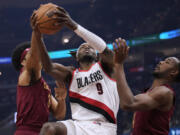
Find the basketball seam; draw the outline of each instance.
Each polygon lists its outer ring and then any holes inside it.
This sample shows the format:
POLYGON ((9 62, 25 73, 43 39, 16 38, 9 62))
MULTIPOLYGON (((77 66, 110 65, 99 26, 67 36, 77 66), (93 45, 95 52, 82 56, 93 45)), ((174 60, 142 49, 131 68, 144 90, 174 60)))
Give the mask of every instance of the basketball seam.
POLYGON ((55 7, 51 7, 47 9, 41 16, 37 21, 39 21, 44 15, 47 11, 55 7))

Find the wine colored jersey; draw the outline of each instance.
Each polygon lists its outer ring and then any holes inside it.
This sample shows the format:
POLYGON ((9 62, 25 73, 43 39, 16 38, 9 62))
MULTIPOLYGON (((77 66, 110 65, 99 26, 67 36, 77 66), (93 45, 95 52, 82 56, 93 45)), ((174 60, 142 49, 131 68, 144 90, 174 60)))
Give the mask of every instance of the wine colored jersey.
MULTIPOLYGON (((169 111, 161 111, 157 109, 150 110, 148 111, 137 111, 134 115, 133 126, 133 130, 132 135, 168 135, 169 131, 169 123, 173 113, 174 109, 175 106, 173 105, 169 111)), ((175 94, 172 88, 171 89, 168 85, 164 85, 169 88, 173 91, 175 97, 175 94)), ((149 89, 148 91, 150 91, 149 89)))
POLYGON ((28 86, 17 86, 17 100, 16 98, 17 106, 17 120, 16 125, 17 129, 15 134, 18 135, 19 135, 18 132, 22 132, 23 130, 27 132, 28 130, 32 132, 33 131, 39 133, 40 130, 43 124, 48 121, 49 111, 49 104, 50 90, 48 86, 45 81, 42 78, 36 82, 32 85, 28 86))

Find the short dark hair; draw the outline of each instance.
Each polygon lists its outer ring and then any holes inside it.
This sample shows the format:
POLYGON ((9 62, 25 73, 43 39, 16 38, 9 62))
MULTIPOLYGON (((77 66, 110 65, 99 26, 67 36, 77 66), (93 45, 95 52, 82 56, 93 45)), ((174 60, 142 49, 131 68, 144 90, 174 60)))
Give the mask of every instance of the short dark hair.
POLYGON ((179 71, 175 79, 176 82, 180 82, 180 61, 178 64, 178 71, 179 71))
POLYGON ((30 41, 26 41, 26 42, 21 43, 17 45, 15 49, 13 51, 11 59, 12 59, 12 63, 14 67, 17 71, 21 71, 20 70, 22 67, 21 62, 20 58, 21 60, 21 56, 25 49, 30 47, 30 41))

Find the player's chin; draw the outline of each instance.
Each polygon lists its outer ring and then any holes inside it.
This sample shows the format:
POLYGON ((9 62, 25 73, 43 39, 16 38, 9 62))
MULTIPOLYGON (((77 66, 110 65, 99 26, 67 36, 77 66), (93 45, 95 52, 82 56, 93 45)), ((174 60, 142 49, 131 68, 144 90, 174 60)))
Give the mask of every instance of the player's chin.
POLYGON ((153 74, 158 74, 159 73, 159 69, 157 69, 155 68, 153 72, 153 74))
POLYGON ((160 78, 161 74, 160 72, 155 70, 156 71, 153 71, 152 75, 156 78, 160 78))
POLYGON ((154 72, 159 72, 160 71, 160 67, 156 66, 158 67, 155 67, 154 72))
POLYGON ((91 62, 96 60, 96 57, 93 55, 83 55, 85 56, 81 57, 80 61, 83 62, 91 62))

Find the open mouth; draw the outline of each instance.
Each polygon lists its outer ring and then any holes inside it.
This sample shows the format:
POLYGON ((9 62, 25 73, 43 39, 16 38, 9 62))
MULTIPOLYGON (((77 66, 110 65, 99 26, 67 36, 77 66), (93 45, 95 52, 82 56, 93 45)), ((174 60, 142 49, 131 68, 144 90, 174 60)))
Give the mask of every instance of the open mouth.
POLYGON ((89 50, 85 50, 85 53, 89 53, 89 50))
POLYGON ((156 66, 155 69, 159 70, 161 68, 158 66, 156 66))

